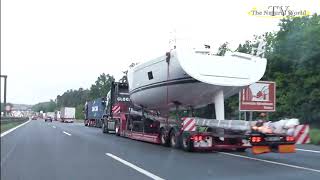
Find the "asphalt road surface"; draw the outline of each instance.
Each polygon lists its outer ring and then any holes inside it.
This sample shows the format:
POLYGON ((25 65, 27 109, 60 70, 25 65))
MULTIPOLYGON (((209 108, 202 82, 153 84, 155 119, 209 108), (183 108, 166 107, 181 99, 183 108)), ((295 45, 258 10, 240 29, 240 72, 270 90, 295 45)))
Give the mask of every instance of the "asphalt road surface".
POLYGON ((187 179, 193 180, 202 179, 217 179, 221 180, 226 179, 267 180, 274 179, 279 180, 294 179, 299 180, 303 179, 314 180, 320 180, 320 147, 311 145, 298 146, 299 150, 295 153, 291 154, 278 154, 272 153, 260 155, 252 155, 248 149, 245 153, 229 152, 189 153, 183 151, 143 142, 128 139, 108 134, 103 134, 99 128, 87 127, 79 123, 65 124, 58 122, 46 123, 42 120, 32 121, 6 135, 1 138, 1 180, 70 180, 121 179, 125 180, 162 179, 176 179, 180 180, 187 179))

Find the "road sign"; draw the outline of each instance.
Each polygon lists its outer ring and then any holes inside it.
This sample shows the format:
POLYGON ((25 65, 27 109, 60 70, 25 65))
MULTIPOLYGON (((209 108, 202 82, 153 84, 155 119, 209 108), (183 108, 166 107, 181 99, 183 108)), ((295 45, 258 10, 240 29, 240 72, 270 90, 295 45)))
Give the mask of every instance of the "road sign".
POLYGON ((242 90, 239 95, 239 110, 242 111, 256 111, 273 112, 275 111, 276 101, 276 87, 275 82, 264 81, 260 81, 253 84, 252 84, 245 89, 242 90))
POLYGON ((10 105, 6 105, 5 107, 5 111, 8 112, 12 111, 11 110, 11 106, 10 105))

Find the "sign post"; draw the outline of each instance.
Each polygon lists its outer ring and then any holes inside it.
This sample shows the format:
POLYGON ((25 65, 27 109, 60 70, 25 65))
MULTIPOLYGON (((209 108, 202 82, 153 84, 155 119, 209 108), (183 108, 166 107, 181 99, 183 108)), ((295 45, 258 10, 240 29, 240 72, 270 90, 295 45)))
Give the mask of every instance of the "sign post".
MULTIPOLYGON (((4 78, 4 100, 3 104, 4 102, 4 106, 6 109, 7 102, 6 104, 7 92, 7 77, 9 76, 5 75, 1 75, 0 77, 3 78, 4 78)), ((4 116, 7 116, 7 112, 5 109, 4 114, 4 116)), ((1 96, 2 94, 0 92, 0 94, 1 96)), ((1 89, 0 91, 1 92, 1 89)))

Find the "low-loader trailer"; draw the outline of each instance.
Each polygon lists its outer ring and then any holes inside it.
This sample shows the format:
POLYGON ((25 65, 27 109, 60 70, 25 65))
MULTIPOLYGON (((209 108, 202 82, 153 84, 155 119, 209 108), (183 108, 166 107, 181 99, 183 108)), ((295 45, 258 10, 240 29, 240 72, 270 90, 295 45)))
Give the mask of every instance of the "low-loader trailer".
POLYGON ((176 117, 162 117, 158 111, 150 110, 140 106, 135 106, 131 103, 128 91, 128 82, 113 82, 105 102, 106 107, 105 112, 106 112, 102 122, 102 129, 103 133, 115 133, 116 135, 126 137, 132 139, 158 144, 165 146, 170 146, 174 148, 181 148, 186 151, 221 150, 230 150, 243 151, 251 147, 254 154, 258 154, 271 152, 290 153, 295 151, 295 141, 293 137, 285 134, 277 134, 270 132, 267 133, 261 130, 268 127, 258 126, 257 122, 252 122, 240 120, 225 120, 205 119, 192 116, 192 110, 184 111, 186 115, 179 115, 178 107, 176 117))

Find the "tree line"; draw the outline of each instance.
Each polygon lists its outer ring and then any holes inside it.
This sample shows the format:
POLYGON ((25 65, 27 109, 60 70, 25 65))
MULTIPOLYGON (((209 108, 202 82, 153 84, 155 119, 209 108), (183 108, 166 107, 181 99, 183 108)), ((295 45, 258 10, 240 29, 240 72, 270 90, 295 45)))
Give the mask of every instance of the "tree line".
MULTIPOLYGON (((284 117, 293 118, 298 118, 303 122, 319 124, 320 118, 320 23, 320 16, 316 14, 315 15, 295 18, 282 19, 279 24, 280 30, 277 32, 270 32, 260 35, 254 36, 252 40, 248 40, 238 46, 235 51, 246 53, 252 52, 253 48, 257 46, 258 41, 266 41, 265 56, 268 60, 266 72, 262 80, 271 81, 275 81, 277 89, 276 94, 277 99, 276 112, 270 114, 270 119, 277 120, 284 117)), ((34 110, 46 109, 43 111, 50 111, 65 106, 72 106, 77 108, 77 118, 83 117, 82 112, 85 101, 105 96, 110 89, 111 82, 114 81, 114 77, 108 74, 101 74, 95 83, 88 89, 69 90, 62 94, 57 96, 56 100, 44 103, 40 103, 34 106, 34 110)), ((238 94, 225 101, 226 118, 233 119, 238 119, 239 114, 238 107, 238 94)), ((211 104, 206 107, 196 111, 197 115, 212 117, 214 116, 214 106, 211 104)), ((219 49, 219 56, 230 50, 226 41, 219 49)))
MULTIPOLYGON (((253 41, 247 41, 244 43, 239 45, 236 51, 246 53, 251 52, 253 47, 255 47, 258 41, 262 40, 266 42, 266 51, 265 56, 267 59, 267 68, 262 80, 276 82, 276 112, 270 114, 270 119, 276 120, 284 117, 291 118, 299 118, 301 122, 313 124, 320 126, 320 23, 320 16, 316 14, 312 15, 313 16, 287 19, 282 19, 279 25, 281 29, 277 32, 268 32, 260 36, 255 36, 253 41)), ((227 115, 232 116, 237 116, 238 104, 238 96, 236 96, 227 100, 226 105, 227 115)))
POLYGON ((76 118, 80 119, 84 118, 83 111, 84 106, 86 101, 90 101, 100 97, 105 97, 109 91, 111 87, 111 82, 115 80, 113 76, 108 74, 102 73, 97 79, 94 84, 93 83, 89 89, 86 89, 80 88, 77 90, 68 90, 61 95, 58 95, 55 100, 51 100, 48 102, 42 102, 37 104, 32 107, 33 111, 38 112, 42 111, 45 112, 53 112, 60 109, 62 107, 75 107, 76 109, 76 118))

